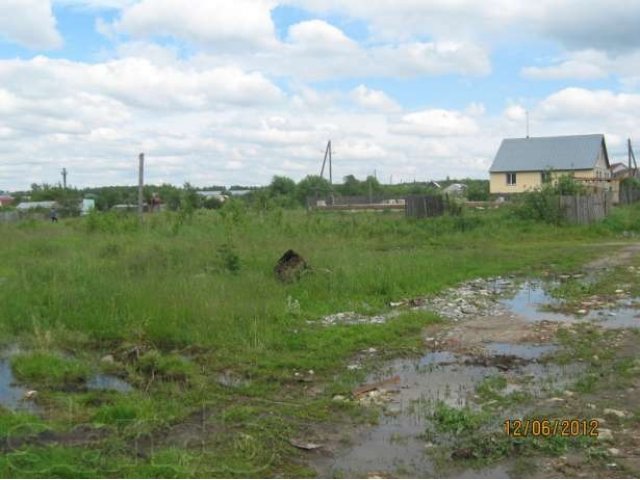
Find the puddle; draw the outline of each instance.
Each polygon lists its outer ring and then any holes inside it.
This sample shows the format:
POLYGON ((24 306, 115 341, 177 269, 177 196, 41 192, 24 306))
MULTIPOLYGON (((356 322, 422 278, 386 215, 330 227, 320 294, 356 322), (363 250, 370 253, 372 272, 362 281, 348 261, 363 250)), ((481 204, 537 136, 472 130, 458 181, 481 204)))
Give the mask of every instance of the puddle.
POLYGON ((547 291, 551 286, 541 282, 529 281, 525 281, 513 295, 499 300, 499 304, 521 317, 526 321, 531 322, 539 322, 544 320, 562 322, 576 322, 576 317, 555 312, 541 311, 541 308, 546 305, 558 305, 561 303, 552 297, 547 291))
MULTIPOLYGON (((34 401, 25 399, 25 394, 31 389, 16 383, 11 367, 10 360, 3 357, 0 361, 0 406, 12 410, 38 411, 38 406, 34 401)), ((86 388, 93 390, 111 390, 123 393, 132 391, 133 387, 125 381, 113 375, 97 374, 86 383, 86 388)))
POLYGON ((89 390, 110 390, 122 393, 126 393, 132 391, 133 387, 128 383, 120 378, 113 375, 99 374, 88 380, 86 386, 89 390))
POLYGON ((516 314, 527 322, 534 322, 549 321, 565 323, 571 323, 594 322, 599 326, 606 329, 640 328, 640 310, 624 306, 633 303, 638 299, 626 299, 619 304, 620 308, 594 309, 583 315, 577 316, 557 312, 543 311, 543 306, 557 306, 562 303, 546 291, 554 285, 533 281, 526 281, 520 287, 515 294, 507 298, 500 299, 498 303, 503 307, 516 314))
POLYGON ((32 411, 36 409, 36 404, 32 401, 23 399, 27 390, 27 389, 14 384, 14 379, 9 360, 5 359, 0 359, 0 406, 13 410, 25 410, 32 411))
MULTIPOLYGON (((364 383, 373 383, 398 374, 402 380, 392 402, 386 405, 377 425, 353 438, 353 445, 339 448, 332 457, 317 457, 311 460, 312 467, 316 468, 320 477, 366 477, 369 472, 387 472, 396 477, 409 477, 419 478, 440 476, 427 452, 425 439, 421 437, 431 425, 431 415, 438 401, 456 408, 464 407, 479 408, 473 401, 476 386, 487 377, 501 374, 508 376, 511 389, 507 388, 504 393, 517 390, 526 391, 535 397, 547 396, 550 391, 566 388, 583 368, 578 365, 561 365, 533 362, 558 347, 551 345, 515 345, 495 343, 487 345, 487 350, 517 356, 526 361, 505 373, 494 366, 477 365, 474 358, 445 351, 431 352, 419 359, 396 359, 379 372, 370 376, 364 383)), ((462 475, 477 478, 508 478, 505 466, 493 466, 489 469, 464 471, 462 475)), ((521 416, 526 412, 516 412, 521 416)))
POLYGON ((608 329, 617 329, 640 328, 640 311, 633 308, 624 308, 616 310, 592 312, 589 317, 594 323, 603 328, 608 329))
POLYGON ((503 462, 493 466, 477 469, 469 469, 456 473, 449 478, 469 479, 473 478, 478 479, 495 479, 512 478, 509 470, 513 467, 511 463, 507 462, 503 462))
POLYGON ((226 369, 217 376, 217 380, 218 384, 225 387, 236 388, 246 387, 251 383, 249 379, 244 378, 233 372, 226 369))
POLYGON ((484 345, 485 350, 490 356, 503 355, 514 356, 526 360, 537 360, 542 358, 547 354, 553 353, 558 350, 558 346, 546 344, 516 344, 496 342, 489 342, 484 345))

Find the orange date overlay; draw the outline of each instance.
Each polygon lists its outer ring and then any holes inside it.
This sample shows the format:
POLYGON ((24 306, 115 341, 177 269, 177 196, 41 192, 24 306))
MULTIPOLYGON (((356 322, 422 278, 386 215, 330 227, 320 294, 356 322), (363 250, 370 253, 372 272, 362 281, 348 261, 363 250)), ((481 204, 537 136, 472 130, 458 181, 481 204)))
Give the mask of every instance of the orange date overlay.
POLYGON ((597 438, 599 435, 598 429, 599 425, 599 421, 594 419, 579 419, 507 419, 504 423, 504 430, 506 435, 513 437, 550 437, 554 436, 569 437, 587 436, 597 438))

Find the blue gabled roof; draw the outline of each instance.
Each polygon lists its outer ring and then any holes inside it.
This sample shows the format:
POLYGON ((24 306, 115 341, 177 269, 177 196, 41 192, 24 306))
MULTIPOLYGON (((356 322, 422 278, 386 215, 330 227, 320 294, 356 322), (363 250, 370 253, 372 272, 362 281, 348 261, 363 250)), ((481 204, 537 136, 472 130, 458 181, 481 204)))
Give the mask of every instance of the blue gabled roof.
POLYGON ((541 171, 549 169, 560 170, 581 170, 592 169, 596 164, 600 150, 604 148, 606 162, 608 167, 609 161, 603 134, 547 137, 504 139, 489 170, 491 172, 526 171, 541 171))

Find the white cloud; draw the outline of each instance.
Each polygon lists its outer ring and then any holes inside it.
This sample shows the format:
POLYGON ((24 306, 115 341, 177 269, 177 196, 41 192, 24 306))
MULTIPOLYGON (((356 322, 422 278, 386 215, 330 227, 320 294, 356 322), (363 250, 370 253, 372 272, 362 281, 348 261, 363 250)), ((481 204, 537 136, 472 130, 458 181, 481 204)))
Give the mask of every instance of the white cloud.
POLYGON ((409 135, 432 136, 465 136, 472 135, 478 132, 478 127, 475 121, 471 118, 459 112, 455 111, 440 109, 430 109, 408 114, 403 116, 398 124, 393 126, 391 130, 392 132, 409 135))
POLYGON ((607 90, 591 90, 580 88, 566 88, 545 98, 536 108, 536 112, 545 118, 555 120, 567 117, 598 122, 605 124, 606 120, 626 117, 630 120, 637 117, 637 113, 640 108, 640 94, 617 94, 607 90))
POLYGON ((358 44, 346 36, 340 29, 321 20, 311 20, 298 23, 291 26, 288 31, 288 40, 292 44, 308 53, 325 54, 337 53, 340 54, 348 54, 358 51, 358 44))
POLYGON ((590 49, 567 53, 561 58, 549 65, 539 66, 531 66, 523 68, 521 72, 525 78, 548 80, 569 79, 585 80, 606 78, 613 75, 618 77, 623 83, 632 81, 637 76, 640 69, 640 50, 633 52, 609 53, 602 51, 590 49))
POLYGON ((136 3, 139 0, 53 0, 54 4, 62 6, 87 10, 99 10, 108 9, 119 10, 132 5, 136 3))
POLYGON ((475 76, 488 74, 491 69, 488 53, 478 45, 462 42, 417 42, 375 45, 361 45, 348 37, 338 28, 320 20, 314 20, 294 24, 289 29, 286 41, 273 44, 268 48, 251 53, 236 54, 212 53, 197 56, 194 60, 205 65, 235 64, 247 69, 255 68, 272 75, 293 77, 299 80, 309 81, 342 78, 362 78, 371 76, 393 78, 404 78, 428 75, 454 74, 475 76))
POLYGON ((640 43, 640 34, 636 19, 640 17, 640 2, 592 0, 587 5, 581 0, 539 0, 532 2, 505 0, 486 0, 481 2, 474 0, 431 0, 401 0, 392 2, 385 0, 283 0, 290 4, 323 14, 336 13, 367 21, 374 36, 385 39, 407 40, 413 37, 426 35, 439 39, 495 42, 505 38, 516 38, 524 34, 533 34, 546 39, 551 38, 574 50, 593 48, 608 51, 636 49, 640 43))
MULTIPOLYGON (((581 88, 567 88, 556 92, 539 101, 529 109, 530 114, 531 136, 544 136, 601 133, 605 134, 611 160, 624 156, 624 142, 627 138, 640 139, 640 127, 637 122, 637 112, 640 107, 640 94, 615 93, 609 90, 593 90, 581 88)), ((523 137, 525 133, 524 107, 514 103, 503 112, 504 123, 499 123, 503 137, 523 137)))
POLYGON ((281 97, 280 90, 259 73, 246 73, 234 67, 223 67, 199 70, 182 65, 170 66, 157 65, 146 59, 138 58, 126 58, 99 64, 90 64, 37 57, 30 61, 18 60, 5 61, 0 66, 0 79, 6 84, 13 84, 15 90, 28 97, 43 100, 62 97, 66 95, 73 96, 74 92, 83 91, 106 96, 130 106, 163 110, 170 109, 204 109, 220 104, 248 105, 258 103, 277 102, 281 97))
POLYGON ((187 4, 181 0, 144 0, 124 8, 119 19, 115 23, 116 30, 138 37, 170 36, 219 49, 234 50, 269 46, 275 42, 274 26, 270 14, 273 3, 267 0, 234 0, 194 1, 187 4))
POLYGON ((605 78, 609 74, 598 66, 593 64, 572 60, 568 60, 555 65, 542 67, 527 67, 523 68, 522 73, 526 78, 547 80, 570 79, 587 80, 605 78))
POLYGON ((52 49, 60 47, 63 43, 62 38, 56 28, 56 20, 53 14, 50 0, 1 0, 0 5, 0 38, 34 49, 52 49))
POLYGON ((365 85, 360 85, 350 92, 350 95, 355 104, 362 108, 377 111, 384 111, 391 112, 400 110, 400 106, 392 99, 382 91, 367 88, 365 85))

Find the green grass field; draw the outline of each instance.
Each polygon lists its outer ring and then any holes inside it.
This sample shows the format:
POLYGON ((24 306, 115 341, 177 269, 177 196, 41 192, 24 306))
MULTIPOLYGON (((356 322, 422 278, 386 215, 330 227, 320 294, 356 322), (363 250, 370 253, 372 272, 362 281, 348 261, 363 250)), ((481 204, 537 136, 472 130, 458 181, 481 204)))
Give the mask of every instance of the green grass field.
POLYGON ((465 212, 463 216, 411 221, 396 213, 312 213, 280 210, 252 211, 235 202, 218 211, 195 211, 192 215, 170 212, 148 216, 141 227, 136 218, 103 213, 53 224, 33 222, 0 225, 0 337, 6 346, 18 345, 22 351, 10 360, 16 378, 35 389, 43 412, 30 415, 0 409, 0 430, 7 437, 27 438, 0 460, 2 476, 144 477, 203 476, 312 476, 288 440, 327 420, 362 421, 367 414, 348 404, 331 402, 332 395, 348 391, 363 375, 344 368, 350 357, 365 348, 374 347, 391 357, 420 349, 422 327, 439 320, 430 313, 406 313, 382 325, 322 326, 316 321, 328 314, 350 310, 370 314, 387 310, 389 301, 432 293, 467 279, 498 274, 572 270, 603 249, 596 244, 623 240, 623 231, 640 231, 640 214, 635 207, 620 208, 603 223, 593 226, 553 226, 518 220, 508 209, 465 212), (288 248, 300 253, 313 268, 298 281, 284 284, 273 275, 274 264, 288 248), (118 375, 136 388, 128 393, 87 390, 77 386, 98 371, 118 375), (49 430, 61 440, 50 444, 34 442, 18 427, 29 420, 33 431, 49 430), (92 442, 71 442, 79 427, 99 433, 92 442), (240 380, 231 387, 218 380, 223 372, 240 380), (198 434, 196 443, 186 440, 189 426, 198 434), (312 377, 311 382, 299 382, 299 375, 312 377), (99 360, 111 354, 114 361, 99 360))

